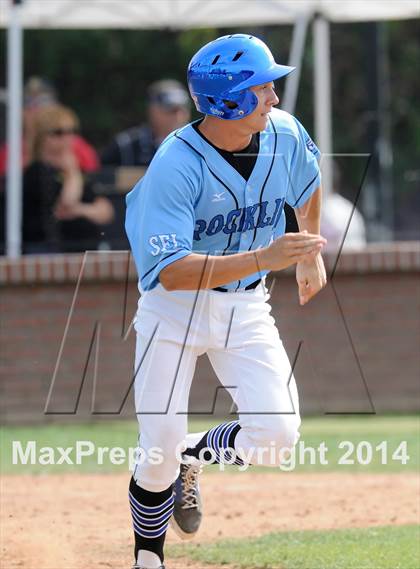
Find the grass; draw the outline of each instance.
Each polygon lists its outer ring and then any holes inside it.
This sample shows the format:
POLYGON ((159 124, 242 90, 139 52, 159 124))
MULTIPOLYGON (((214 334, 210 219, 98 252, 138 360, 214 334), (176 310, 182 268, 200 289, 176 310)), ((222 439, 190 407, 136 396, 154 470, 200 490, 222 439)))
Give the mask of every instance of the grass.
MULTIPOLYGON (((420 565, 419 526, 388 527, 325 531, 307 531, 270 534, 259 538, 223 541, 211 544, 170 546, 168 553, 174 557, 185 557, 218 567, 228 565, 243 569, 418 569, 420 565)), ((296 472, 350 472, 395 473, 418 472, 420 463, 420 416, 388 416, 338 417, 327 416, 304 418, 301 431, 301 439, 306 447, 317 447, 323 441, 329 449, 327 465, 302 464, 297 466, 296 472), (380 452, 374 451, 370 464, 339 465, 338 461, 345 451, 337 447, 343 441, 351 441, 356 446, 362 441, 368 441, 373 447, 385 440, 389 449, 387 465, 380 464, 380 452), (400 461, 392 460, 392 453, 402 441, 406 441, 410 460, 404 465, 400 461)), ((127 472, 127 463, 116 465, 111 463, 106 454, 103 466, 98 464, 97 455, 86 457, 81 465, 12 465, 12 441, 20 441, 23 447, 29 441, 36 440, 39 447, 74 447, 77 441, 92 441, 96 447, 120 447, 124 449, 135 445, 137 438, 137 422, 118 421, 83 424, 53 424, 38 426, 5 426, 0 429, 0 473, 8 474, 102 473, 127 472)), ((191 420, 191 430, 197 431, 206 430, 220 421, 212 420, 191 420)), ((262 472, 273 472, 273 469, 252 468, 262 472)), ((210 467, 208 471, 215 471, 218 467, 210 467)))
POLYGON ((0 431, 0 471, 4 474, 26 474, 81 473, 109 473, 128 470, 128 464, 114 465, 104 456, 103 465, 98 464, 97 455, 85 457, 80 465, 70 465, 65 463, 61 465, 18 464, 13 466, 12 459, 12 441, 20 441, 23 448, 30 441, 36 440, 38 449, 45 447, 75 447, 77 441, 92 441, 96 447, 120 447, 124 449, 135 446, 138 434, 137 429, 137 423, 133 421, 117 421, 113 422, 101 422, 86 424, 75 424, 69 423, 32 426, 3 426, 0 431))
POLYGON ((212 544, 172 546, 167 552, 173 557, 187 557, 211 565, 221 566, 228 564, 240 569, 418 569, 420 565, 420 535, 419 526, 395 526, 385 527, 324 531, 307 531, 269 534, 259 538, 223 541, 212 544))
MULTIPOLYGON (((317 448, 324 441, 328 449, 326 456, 329 464, 321 465, 318 456, 315 464, 308 464, 308 453, 302 455, 301 463, 296 466, 295 472, 374 472, 389 473, 418 472, 420 465, 420 416, 391 416, 335 417, 327 416, 305 418, 302 423, 301 436, 301 446, 317 448), (365 465, 359 463, 354 449, 349 458, 354 460, 353 464, 338 464, 345 451, 338 446, 344 441, 351 441, 356 447, 362 441, 366 441, 374 448, 383 441, 387 443, 386 464, 381 464, 381 452, 373 450, 371 462, 365 465), (392 459, 392 455, 402 441, 406 441, 409 458, 407 465, 392 459)), ((38 450, 43 447, 75 447, 77 441, 92 441, 96 447, 119 447, 125 451, 131 446, 135 446, 137 438, 137 423, 133 421, 116 421, 85 424, 53 424, 27 427, 4 426, 0 431, 0 471, 4 474, 41 474, 70 472, 85 473, 94 472, 109 473, 128 470, 128 463, 114 464, 109 460, 109 455, 105 451, 103 464, 98 464, 97 454, 83 458, 82 464, 41 465, 37 464, 12 465, 12 441, 20 441, 23 449, 28 441, 36 440, 38 450)), ((217 424, 217 420, 194 420, 190 424, 191 430, 197 431, 206 430, 212 425, 217 424)), ((59 458, 61 453, 55 452, 55 459, 59 458)), ((217 467, 209 467, 209 471, 217 470, 217 467)), ((258 471, 268 471, 263 468, 257 468, 258 471)), ((238 472, 233 467, 231 472, 238 472)), ((70 456, 74 459, 74 452, 70 456)))

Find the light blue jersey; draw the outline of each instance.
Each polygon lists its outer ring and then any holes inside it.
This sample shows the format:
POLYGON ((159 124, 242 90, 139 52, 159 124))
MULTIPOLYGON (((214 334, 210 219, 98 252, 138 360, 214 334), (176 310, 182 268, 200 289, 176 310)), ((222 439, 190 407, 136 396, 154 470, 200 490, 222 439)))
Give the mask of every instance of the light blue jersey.
MULTIPOLYGON (((224 255, 253 250, 267 246, 285 231, 284 202, 295 208, 301 207, 320 185, 319 151, 302 125, 292 115, 274 108, 269 116, 267 128, 260 134, 260 149, 252 174, 247 182, 190 124, 169 135, 159 148, 145 175, 127 196, 126 231, 130 242, 138 273, 140 291, 152 290, 158 283, 160 271, 170 264, 192 253, 224 255)), ((240 280, 220 285, 230 290, 242 289, 267 273, 263 272, 240 280)))

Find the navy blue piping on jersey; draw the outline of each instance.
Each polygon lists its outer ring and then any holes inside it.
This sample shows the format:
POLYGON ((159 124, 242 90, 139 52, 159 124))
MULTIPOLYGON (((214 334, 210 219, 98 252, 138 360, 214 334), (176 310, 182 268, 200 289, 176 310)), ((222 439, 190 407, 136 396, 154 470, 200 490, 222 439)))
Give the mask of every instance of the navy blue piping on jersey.
POLYGON ((292 206, 294 209, 301 198, 308 189, 316 179, 318 177, 319 173, 318 171, 317 173, 314 177, 307 185, 301 193, 300 195, 293 206, 292 206))
MULTIPOLYGON (((277 144, 278 140, 277 135, 278 134, 275 129, 272 119, 268 116, 269 119, 275 136, 275 140, 273 153, 271 162, 268 173, 262 187, 259 198, 259 201, 261 204, 262 200, 264 191, 272 170, 276 154, 277 144)), ((256 238, 257 232, 257 225, 254 229, 254 236, 250 246, 249 245, 248 251, 250 251, 253 244, 256 238)))
POLYGON ((150 269, 142 276, 140 280, 143 281, 159 264, 163 261, 169 258, 175 254, 179 252, 179 249, 162 258, 150 269))
MULTIPOLYGON (((272 119, 268 116, 270 122, 275 136, 275 141, 273 153, 271 162, 268 173, 262 186, 259 198, 259 202, 261 204, 264 191, 268 180, 271 174, 276 154, 277 142, 277 133, 274 126, 272 119)), ((248 249, 249 252, 256 238, 257 234, 257 226, 254 229, 254 234, 253 239, 248 249)), ((238 285, 235 291, 236 292, 240 287, 241 280, 239 280, 238 285)))
MULTIPOLYGON (((204 156, 191 144, 176 133, 175 132, 175 137, 182 141, 188 146, 195 152, 199 155, 206 165, 209 171, 227 190, 231 195, 235 201, 236 209, 240 207, 236 196, 230 188, 215 174, 208 164, 204 156)), ((225 255, 226 251, 229 249, 231 242, 233 234, 231 233, 228 239, 228 244, 224 250, 222 255, 225 255)))

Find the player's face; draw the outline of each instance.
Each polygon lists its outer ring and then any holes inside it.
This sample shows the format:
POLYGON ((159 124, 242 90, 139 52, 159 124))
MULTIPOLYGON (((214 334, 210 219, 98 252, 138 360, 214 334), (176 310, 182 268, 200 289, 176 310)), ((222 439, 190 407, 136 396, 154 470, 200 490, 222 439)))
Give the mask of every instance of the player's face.
POLYGON ((273 82, 269 82, 255 87, 251 87, 251 91, 253 91, 257 97, 258 101, 256 109, 249 115, 240 121, 245 127, 245 121, 253 133, 262 131, 266 128, 268 120, 268 114, 272 109, 272 107, 278 104, 279 100, 275 92, 275 87, 273 82))

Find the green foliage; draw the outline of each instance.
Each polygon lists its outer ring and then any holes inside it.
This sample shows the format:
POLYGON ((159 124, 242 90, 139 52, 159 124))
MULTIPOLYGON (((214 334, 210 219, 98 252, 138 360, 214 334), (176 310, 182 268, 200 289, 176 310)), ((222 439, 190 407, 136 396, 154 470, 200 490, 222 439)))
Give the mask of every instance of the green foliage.
MULTIPOLYGON (((184 81, 187 62, 199 47, 223 33, 242 31, 257 34, 266 41, 279 61, 287 62, 292 34, 291 26, 269 27, 262 28, 196 29, 185 31, 156 30, 28 30, 24 33, 25 77, 36 74, 48 77, 56 84, 64 102, 74 107, 81 115, 86 130, 94 141, 100 143, 115 131, 138 122, 144 113, 144 90, 150 82, 168 76, 184 81)), ((335 150, 341 152, 369 150, 364 146, 366 122, 366 24, 336 24, 331 26, 335 138, 335 150)), ((414 102, 420 89, 420 75, 414 71, 420 56, 419 23, 415 20, 387 23, 392 91, 393 126, 396 137, 420 150, 420 111, 414 102)), ((312 122, 313 66, 311 33, 308 33, 298 101, 297 115, 307 124, 312 122)), ((5 84, 6 57, 6 31, 0 30, 0 83, 5 84)))
POLYGON ((177 33, 165 30, 159 31, 107 30, 61 31, 38 30, 26 32, 25 53, 38 53, 37 58, 26 57, 25 76, 42 75, 50 77, 59 89, 63 102, 74 108, 80 115, 85 134, 100 147, 106 144, 115 132, 138 123, 144 117, 145 105, 144 95, 148 84, 163 77, 170 77, 184 79, 187 62, 185 55, 181 53, 177 33))
MULTIPOLYGON (((267 41, 279 61, 287 63, 292 33, 292 26, 248 27, 243 28, 215 29, 196 29, 185 31, 159 30, 31 30, 25 31, 25 76, 38 75, 48 77, 58 88, 62 101, 76 110, 80 116, 84 135, 99 148, 106 146, 116 132, 141 122, 145 115, 145 89, 152 81, 166 77, 177 78, 185 83, 187 62, 198 48, 218 35, 240 31, 256 34, 267 41)), ((419 20, 387 22, 383 24, 387 38, 391 84, 391 134, 394 157, 394 184, 395 206, 401 229, 407 229, 406 224, 411 223, 413 233, 416 221, 412 214, 418 204, 418 185, 420 177, 417 158, 420 153, 420 108, 416 103, 420 89, 420 75, 417 70, 420 57, 419 20)), ((344 153, 371 153, 375 151, 374 143, 369 136, 369 128, 378 118, 368 106, 368 83, 371 78, 372 44, 370 37, 371 23, 331 24, 334 151, 344 153)), ((313 61, 312 34, 309 28, 302 68, 296 115, 313 133, 313 61)), ((350 199, 354 197, 361 180, 361 168, 355 167, 354 161, 348 160, 339 166, 342 172, 340 191, 350 199)), ((0 30, 0 85, 6 85, 6 31, 0 30)), ((281 98, 284 82, 279 81, 278 90, 281 98)))
POLYGON ((420 565, 420 549, 419 544, 420 532, 418 526, 402 526, 398 527, 385 527, 352 529, 329 531, 307 531, 269 534, 259 538, 217 542, 213 544, 187 545, 172 546, 169 550, 169 554, 174 557, 186 557, 209 564, 209 569, 214 565, 221 566, 229 564, 233 567, 244 569, 418 569, 420 565))

